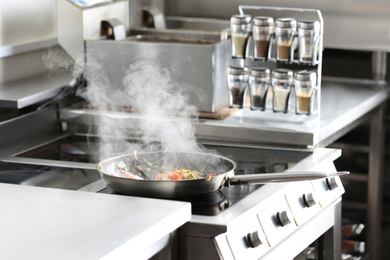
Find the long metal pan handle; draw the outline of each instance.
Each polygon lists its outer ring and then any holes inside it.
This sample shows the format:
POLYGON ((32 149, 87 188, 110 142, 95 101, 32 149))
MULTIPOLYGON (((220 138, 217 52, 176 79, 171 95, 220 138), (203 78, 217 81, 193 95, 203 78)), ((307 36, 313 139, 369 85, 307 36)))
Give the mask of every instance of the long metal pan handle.
POLYGON ((320 179, 330 177, 346 175, 350 173, 347 171, 334 172, 330 173, 326 172, 310 171, 303 171, 301 172, 293 172, 273 173, 237 175, 232 176, 227 179, 227 185, 242 184, 260 184, 280 182, 303 181, 320 179))

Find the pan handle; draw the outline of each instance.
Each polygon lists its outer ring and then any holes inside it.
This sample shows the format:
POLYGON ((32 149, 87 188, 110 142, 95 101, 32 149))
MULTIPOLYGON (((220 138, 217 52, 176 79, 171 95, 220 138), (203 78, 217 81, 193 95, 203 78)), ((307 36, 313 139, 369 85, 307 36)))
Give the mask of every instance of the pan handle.
POLYGON ((236 175, 229 177, 226 182, 227 185, 246 184, 261 184, 283 182, 300 181, 313 180, 325 178, 330 177, 346 175, 350 173, 347 171, 334 172, 330 173, 326 172, 310 171, 303 171, 301 172, 294 172, 272 173, 250 174, 240 175, 236 175))

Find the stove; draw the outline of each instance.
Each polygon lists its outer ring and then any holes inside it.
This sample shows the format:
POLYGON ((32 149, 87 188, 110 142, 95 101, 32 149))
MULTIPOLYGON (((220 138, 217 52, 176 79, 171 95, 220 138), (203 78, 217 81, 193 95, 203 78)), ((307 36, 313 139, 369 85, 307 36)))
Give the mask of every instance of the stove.
MULTIPOLYGON (((90 191, 104 193, 115 194, 110 188, 105 186, 100 179, 99 173, 93 169, 98 161, 96 151, 98 146, 99 138, 82 135, 66 135, 53 140, 37 147, 15 154, 13 158, 25 158, 31 161, 38 158, 43 165, 45 161, 54 161, 84 163, 91 165, 90 169, 78 168, 71 168, 55 166, 5 162, 0 163, 0 183, 10 183, 33 186, 58 188, 62 189, 83 190, 88 186, 90 191)), ((204 145, 208 150, 215 151, 237 162, 237 167, 234 174, 245 174, 278 172, 282 172, 286 170, 310 155, 311 151, 302 151, 292 154, 288 151, 271 149, 254 149, 238 147, 229 147, 214 145, 204 145)), ((263 186, 264 185, 251 185, 250 188, 234 187, 225 188, 216 192, 199 196, 176 199, 191 202, 193 214, 200 215, 216 215, 228 208, 263 186)))
MULTIPOLYGON (((339 253, 337 238, 340 230, 336 220, 341 208, 341 196, 344 191, 339 176, 331 179, 272 184, 254 184, 225 187, 216 192, 195 197, 177 199, 192 203, 192 219, 177 230, 170 245, 171 251, 169 258, 180 259, 272 259, 293 258, 314 242, 320 238, 328 238, 324 244, 330 246, 325 251, 339 253)), ((99 138, 84 135, 66 134, 45 141, 30 147, 23 147, 2 159, 0 163, 0 182, 13 184, 75 190, 111 194, 115 196, 124 196, 115 193, 106 186, 96 169, 97 158, 96 153, 99 138)), ((289 149, 214 143, 203 143, 205 147, 237 162, 236 174, 244 174, 282 172, 315 170, 328 171, 336 171, 333 161, 342 154, 338 149, 289 149)))

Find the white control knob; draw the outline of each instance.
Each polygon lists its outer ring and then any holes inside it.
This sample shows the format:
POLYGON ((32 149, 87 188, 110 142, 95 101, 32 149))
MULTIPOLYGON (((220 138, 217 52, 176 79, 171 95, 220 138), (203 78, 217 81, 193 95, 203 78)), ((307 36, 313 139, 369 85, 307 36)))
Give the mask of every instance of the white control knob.
POLYGON ((281 226, 285 226, 293 222, 293 217, 290 211, 284 210, 286 211, 279 212, 276 214, 276 218, 278 222, 281 226))
POLYGON ((247 234, 247 238, 248 244, 251 248, 255 248, 261 245, 262 243, 261 239, 260 239, 258 231, 254 231, 256 232, 249 233, 247 234))
POLYGON ((303 194, 302 198, 306 207, 311 207, 317 204, 318 203, 318 199, 316 193, 312 192, 305 194, 303 194))
POLYGON ((338 183, 337 182, 335 177, 328 177, 330 178, 326 178, 326 183, 329 189, 332 190, 333 190, 339 187, 338 183))

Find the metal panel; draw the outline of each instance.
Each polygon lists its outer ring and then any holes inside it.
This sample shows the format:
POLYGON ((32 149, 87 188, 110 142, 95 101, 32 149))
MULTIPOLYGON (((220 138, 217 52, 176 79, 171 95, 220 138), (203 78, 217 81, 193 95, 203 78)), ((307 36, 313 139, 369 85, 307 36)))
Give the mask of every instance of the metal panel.
POLYGON ((109 83, 111 88, 115 89, 123 86, 122 82, 127 70, 131 64, 141 60, 146 60, 158 65, 162 68, 166 68, 170 70, 171 74, 171 79, 175 84, 179 84, 183 86, 183 92, 189 95, 189 103, 198 107, 199 111, 210 112, 215 112, 227 105, 227 81, 226 73, 229 44, 228 42, 217 42, 213 44, 191 44, 158 42, 136 41, 125 40, 121 41, 97 40, 91 40, 87 42, 87 66, 91 65, 94 66, 94 62, 101 65, 100 71, 96 73, 106 78, 109 83))
POLYGON ((84 40, 91 39, 95 39, 100 37, 100 28, 101 20, 114 18, 119 20, 122 24, 127 25, 128 23, 128 9, 129 7, 126 1, 119 0, 105 4, 84 8, 78 7, 67 0, 57 0, 57 33, 58 43, 75 59, 79 59, 84 53, 84 40))
POLYGON ((60 73, 56 74, 44 73, 4 83, 0 83, 0 107, 9 108, 15 108, 20 109, 40 102, 53 97, 60 91, 60 88, 70 83, 73 79, 70 73, 60 73))
MULTIPOLYGON (((255 0, 244 1, 246 5, 256 5, 278 7, 307 8, 312 9, 319 9, 324 17, 324 46, 327 48, 352 49, 361 50, 379 50, 390 51, 390 16, 387 14, 390 9, 390 2, 385 0, 374 0, 376 1, 365 0, 361 1, 347 0, 341 2, 336 0, 328 1, 320 1, 300 0, 294 1, 272 0, 265 0, 260 2, 255 0)), ((203 0, 199 0, 195 2, 190 0, 166 0, 166 14, 172 16, 202 17, 228 19, 234 14, 238 14, 238 5, 244 3, 231 0, 217 0, 213 1, 203 0)))
POLYGON ((15 148, 21 143, 25 145, 29 140, 33 140, 43 138, 44 136, 48 136, 52 135, 60 130, 60 125, 57 119, 57 111, 52 107, 39 112, 31 113, 27 115, 18 117, 18 118, 7 121, 0 124, 0 137, 1 135, 0 144, 0 153, 5 153, 7 149, 15 148), (26 138, 26 132, 27 132, 31 135, 26 138))

